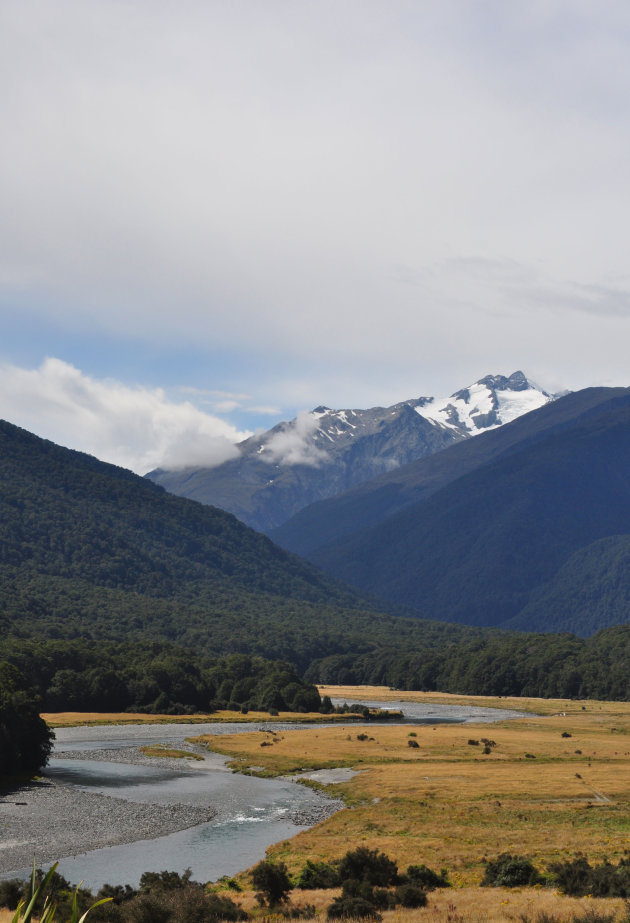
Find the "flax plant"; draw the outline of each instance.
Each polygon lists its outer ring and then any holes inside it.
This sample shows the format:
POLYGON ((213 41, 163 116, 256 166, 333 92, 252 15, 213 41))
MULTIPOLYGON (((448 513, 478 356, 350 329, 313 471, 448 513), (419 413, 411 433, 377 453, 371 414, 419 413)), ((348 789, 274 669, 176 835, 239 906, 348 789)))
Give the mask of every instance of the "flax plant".
MULTIPOLYGON (((58 863, 53 865, 39 885, 36 882, 36 869, 34 860, 31 884, 31 895, 28 903, 24 899, 20 901, 13 917, 11 923, 32 923, 34 911, 38 900, 45 891, 47 886, 56 870, 58 863)), ((98 906, 111 900, 111 898, 106 898, 95 902, 79 919, 77 903, 79 884, 74 893, 71 914, 68 923, 83 923, 91 910, 98 906)), ((38 923, 53 923, 57 907, 47 895, 38 923)))

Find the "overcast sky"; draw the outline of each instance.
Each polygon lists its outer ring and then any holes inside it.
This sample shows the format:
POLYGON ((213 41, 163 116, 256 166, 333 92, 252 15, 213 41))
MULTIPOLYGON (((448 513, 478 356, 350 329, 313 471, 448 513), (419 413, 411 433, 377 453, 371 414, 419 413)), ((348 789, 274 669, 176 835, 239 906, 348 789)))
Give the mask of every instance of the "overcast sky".
POLYGON ((143 472, 160 463, 221 461, 243 435, 315 406, 364 407, 426 395, 445 396, 486 374, 522 370, 549 390, 630 383, 630 270, 628 262, 630 199, 630 4, 608 0, 108 0, 4 0, 0 5, 0 313, 0 416, 56 441, 143 472))

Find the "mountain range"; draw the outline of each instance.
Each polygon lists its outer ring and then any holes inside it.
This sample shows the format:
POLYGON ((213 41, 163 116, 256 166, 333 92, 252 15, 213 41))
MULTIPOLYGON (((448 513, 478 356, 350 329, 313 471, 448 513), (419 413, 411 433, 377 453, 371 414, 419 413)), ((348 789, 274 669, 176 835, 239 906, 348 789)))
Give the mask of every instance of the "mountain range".
POLYGON ((490 375, 446 398, 420 397, 383 408, 334 410, 321 406, 238 444, 239 457, 212 468, 204 467, 153 470, 146 476, 172 493, 225 509, 258 531, 270 532, 312 503, 337 495, 409 463, 479 434, 499 427, 551 401, 554 397, 530 382, 521 371, 508 376, 490 375))
POLYGON ((389 608, 342 584, 238 521, 232 514, 175 496, 129 471, 44 440, 5 421, 0 421, 0 629, 6 634, 53 638, 123 641, 167 640, 211 656, 235 652, 284 659, 304 670, 315 658, 347 651, 357 653, 387 646, 391 639, 410 632, 418 643, 447 635, 447 627, 387 615, 389 608))
POLYGON ((314 504, 271 533, 275 541, 307 557, 331 574, 379 598, 426 612, 430 617, 468 624, 545 631, 567 630, 587 635, 600 628, 630 622, 630 404, 630 389, 592 388, 566 395, 504 426, 410 464, 325 502, 314 504))
MULTIPOLYGON (((172 495, 132 473, 50 443, 5 422, 0 422, 0 663, 7 660, 56 701, 104 707, 121 684, 121 663, 131 699, 161 705, 160 689, 175 709, 181 703, 195 704, 181 692, 204 656, 234 654, 227 664, 234 680, 245 681, 255 654, 290 662, 309 682, 366 683, 473 694, 575 696, 624 699, 629 697, 630 627, 607 628, 586 639, 571 635, 509 631, 408 617, 335 580, 250 529, 226 512, 172 495)), ((586 463, 602 449, 609 460, 606 475, 597 482, 593 498, 610 509, 608 527, 625 527, 628 505, 624 494, 628 392, 609 395, 573 395, 573 424, 567 409, 556 416, 557 432, 539 439, 533 430, 530 446, 512 444, 517 479, 510 485, 508 470, 498 474, 504 497, 509 498, 519 484, 534 494, 539 472, 547 468, 562 485, 563 465, 573 464, 581 475, 565 493, 564 507, 576 505, 575 486, 586 486, 591 470, 586 463), (535 461, 541 447, 544 466, 535 461), (618 511, 610 500, 619 496, 618 511)), ((627 534, 607 534, 577 549, 572 560, 556 565, 555 601, 573 605, 567 587, 579 596, 590 592, 594 616, 619 599, 627 582, 627 534)), ((437 562, 456 584, 461 575, 455 567, 474 532, 476 509, 462 519, 457 504, 472 494, 465 479, 480 475, 481 469, 452 482, 464 488, 445 509, 446 522, 460 523, 464 534, 450 559, 437 562)), ((489 571, 497 550, 511 549, 518 559, 523 539, 500 526, 498 540, 487 544, 489 571)), ((443 451, 442 455, 489 439, 522 423, 518 421, 443 451)), ((218 699, 247 701, 220 687, 218 699)), ((593 504, 584 504, 583 525, 594 518, 593 504)), ((521 420, 561 407, 563 398, 521 420)), ((450 527, 435 539, 443 554, 450 527)), ((270 667, 270 676, 288 676, 283 667, 270 667)), ((597 629, 596 618, 583 627, 586 635, 597 629)), ((391 533, 405 548, 406 534, 391 533)), ((419 562, 406 546, 412 569, 419 562)), ((290 682, 285 694, 301 690, 290 682)), ((528 604, 541 602, 533 592, 528 604)), ((486 520, 482 532, 495 528, 486 520)))

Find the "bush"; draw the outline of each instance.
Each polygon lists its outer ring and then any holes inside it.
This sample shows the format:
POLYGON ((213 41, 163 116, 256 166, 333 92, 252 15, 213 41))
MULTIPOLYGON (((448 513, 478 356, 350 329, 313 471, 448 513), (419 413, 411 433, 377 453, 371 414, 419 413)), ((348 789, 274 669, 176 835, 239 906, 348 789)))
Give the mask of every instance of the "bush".
POLYGON ((377 850, 371 850, 366 847, 359 847, 355 850, 348 851, 339 863, 339 874, 342 881, 349 879, 355 879, 368 882, 372 885, 385 886, 396 883, 398 878, 398 871, 396 863, 377 850))
POLYGON ((413 883, 406 883, 397 887, 395 894, 396 898, 396 902, 407 908, 416 908, 426 906, 427 902, 426 892, 420 887, 413 883))
POLYGON ((0 882, 0 907, 8 909, 12 911, 16 909, 23 894, 24 883, 18 879, 11 879, 0 882))
POLYGON ((289 878, 286 864, 282 862, 276 863, 263 859, 252 871, 252 879, 253 885, 257 892, 257 899, 261 905, 267 903, 270 907, 285 901, 289 892, 293 886, 289 878))
POLYGON ((406 873, 406 878, 408 882, 425 890, 432 890, 438 888, 442 888, 451 887, 447 874, 446 869, 442 869, 438 874, 423 864, 409 866, 406 873))
POLYGON ((595 897, 619 897, 626 898, 630 897, 630 861, 621 859, 617 867, 606 860, 599 866, 592 867, 584 857, 580 857, 571 861, 553 863, 549 869, 559 889, 569 896, 584 896, 589 894, 595 897))
POLYGON ((529 859, 521 856, 504 853, 496 859, 487 863, 484 877, 481 883, 481 887, 515 887, 533 885, 542 880, 540 875, 529 859))
POLYGON ((336 919, 365 919, 373 921, 381 921, 382 917, 370 902, 360 897, 352 897, 343 895, 334 899, 332 903, 327 909, 327 918, 331 920, 336 919))
POLYGON ((296 881, 296 887, 302 889, 312 889, 319 888, 323 889, 337 887, 342 883, 338 870, 331 864, 324 862, 315 862, 307 860, 296 881))
POLYGON ((413 748, 419 748, 419 745, 417 741, 409 738, 408 743, 408 747, 413 748))

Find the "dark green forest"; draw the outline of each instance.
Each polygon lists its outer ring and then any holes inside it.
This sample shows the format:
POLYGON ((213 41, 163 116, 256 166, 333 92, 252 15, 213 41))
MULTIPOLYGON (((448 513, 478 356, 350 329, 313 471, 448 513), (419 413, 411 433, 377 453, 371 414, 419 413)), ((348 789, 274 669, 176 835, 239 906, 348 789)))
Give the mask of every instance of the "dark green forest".
POLYGON ((416 647, 400 644, 357 655, 337 654, 315 662, 306 672, 306 677, 314 682, 383 684, 404 690, 439 691, 475 695, 520 696, 630 700, 630 626, 603 629, 588 639, 569 634, 539 634, 488 630, 468 636, 416 647))
POLYGON ((0 778, 19 773, 34 773, 46 762, 52 748, 53 734, 39 715, 40 700, 35 690, 27 684, 26 679, 14 665, 2 660, 0 654, 0 778))
POLYGON ((164 642, 128 643, 73 641, 29 641, 8 639, 0 642, 0 658, 18 672, 27 688, 33 691, 43 711, 127 711, 167 714, 209 713, 220 709, 306 712, 319 710, 322 704, 317 689, 302 680, 290 664, 237 653, 216 659, 199 656, 164 642))

